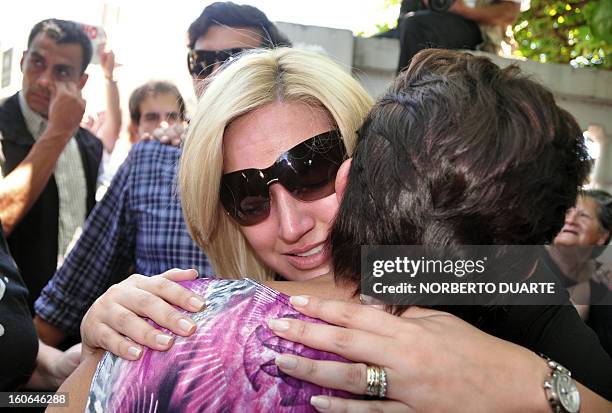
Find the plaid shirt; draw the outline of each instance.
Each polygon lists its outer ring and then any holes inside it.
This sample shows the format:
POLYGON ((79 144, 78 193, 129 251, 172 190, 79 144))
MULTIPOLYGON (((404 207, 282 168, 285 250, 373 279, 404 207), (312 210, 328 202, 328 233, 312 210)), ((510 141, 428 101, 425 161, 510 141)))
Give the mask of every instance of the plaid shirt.
POLYGON ((147 141, 136 144, 114 178, 105 196, 96 206, 87 219, 82 235, 63 263, 43 290, 35 305, 35 311, 42 319, 59 328, 68 334, 78 334, 80 323, 86 311, 109 286, 125 278, 129 271, 145 275, 155 275, 173 268, 196 268, 202 276, 210 275, 212 271, 206 257, 190 237, 184 221, 180 201, 176 192, 176 169, 181 149, 153 141, 147 141))

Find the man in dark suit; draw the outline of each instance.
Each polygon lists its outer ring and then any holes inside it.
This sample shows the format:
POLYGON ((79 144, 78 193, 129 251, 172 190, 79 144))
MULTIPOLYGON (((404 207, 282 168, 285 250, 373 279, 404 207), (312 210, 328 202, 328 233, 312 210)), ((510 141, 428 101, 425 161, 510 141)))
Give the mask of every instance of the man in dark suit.
POLYGON ((86 106, 80 92, 89 78, 84 72, 92 57, 91 42, 78 23, 48 18, 36 24, 29 35, 28 46, 21 59, 21 67, 23 75, 22 90, 0 104, 0 219, 14 257, 30 292, 29 303, 31 308, 40 291, 49 279, 93 206, 97 175, 102 153, 102 144, 94 135, 79 127, 86 106))

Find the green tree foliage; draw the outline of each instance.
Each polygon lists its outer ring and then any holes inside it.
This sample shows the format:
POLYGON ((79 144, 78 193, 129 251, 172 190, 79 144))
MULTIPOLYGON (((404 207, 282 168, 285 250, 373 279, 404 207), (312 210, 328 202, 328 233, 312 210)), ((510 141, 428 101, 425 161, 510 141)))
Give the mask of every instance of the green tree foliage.
MULTIPOLYGON (((612 0, 576 0, 554 1, 531 0, 529 9, 522 12, 513 28, 514 35, 518 45, 515 54, 533 60, 544 62, 569 63, 575 67, 592 67, 612 70, 612 0)), ((376 25, 379 32, 385 31, 394 26, 395 21, 376 25)), ((398 7, 402 0, 384 0, 384 7, 398 7)))
POLYGON ((530 9, 522 13, 513 29, 518 45, 517 55, 542 62, 570 63, 573 67, 592 67, 612 69, 612 50, 610 42, 612 17, 612 0, 584 1, 574 0, 552 1, 531 0, 530 9))

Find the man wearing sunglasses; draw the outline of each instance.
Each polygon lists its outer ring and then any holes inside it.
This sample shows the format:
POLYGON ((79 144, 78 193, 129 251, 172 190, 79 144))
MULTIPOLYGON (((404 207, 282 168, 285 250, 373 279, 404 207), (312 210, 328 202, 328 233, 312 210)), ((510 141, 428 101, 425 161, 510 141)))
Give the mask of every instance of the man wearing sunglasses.
POLYGON ((216 2, 205 8, 200 17, 193 22, 188 30, 188 46, 189 50, 187 58, 188 68, 193 80, 194 90, 199 97, 203 91, 206 78, 216 70, 224 63, 230 61, 246 50, 260 47, 269 48, 284 46, 291 46, 290 42, 262 12, 253 6, 239 5, 229 2, 216 2))
MULTIPOLYGON (((133 272, 147 276, 166 272, 165 277, 174 280, 185 278, 184 271, 167 271, 173 268, 196 268, 201 276, 210 275, 211 269, 206 257, 191 239, 185 226, 179 199, 176 195, 175 176, 181 149, 152 141, 137 143, 118 172, 107 192, 86 223, 83 234, 72 251, 44 289, 35 306, 37 315, 35 321, 40 337, 49 344, 57 345, 70 336, 78 336, 81 319, 89 307, 111 285, 123 280, 129 272, 133 272)), ((245 49, 286 45, 291 44, 267 18, 264 13, 254 7, 239 5, 229 2, 218 2, 208 5, 188 29, 188 69, 192 75, 195 93, 199 96, 203 90, 207 78, 223 63, 245 49)), ((125 320, 121 327, 102 320, 99 325, 105 328, 105 332, 96 332, 96 336, 104 336, 104 343, 93 343, 119 354, 116 344, 120 341, 120 335, 141 321, 129 310, 135 304, 120 294, 116 301, 119 305, 107 311, 108 320, 125 320), (128 318, 119 316, 117 312, 133 316, 128 318)), ((127 280, 138 288, 144 301, 171 301, 182 294, 179 286, 170 286, 163 277, 132 276, 127 280)), ((190 319, 173 319, 169 320, 169 326, 189 334, 196 327, 190 319)), ((170 336, 157 331, 154 340, 158 350, 167 349, 171 343, 170 336)), ((204 304, 194 296, 190 308, 199 309, 204 304)), ((158 131, 154 131, 157 138, 164 137, 158 131)))

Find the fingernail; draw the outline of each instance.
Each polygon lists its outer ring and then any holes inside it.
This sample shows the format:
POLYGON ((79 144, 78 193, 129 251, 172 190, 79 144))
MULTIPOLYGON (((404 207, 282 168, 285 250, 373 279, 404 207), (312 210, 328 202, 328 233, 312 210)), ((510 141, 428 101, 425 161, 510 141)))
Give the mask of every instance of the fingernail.
POLYGON ((287 331, 289 328, 289 324, 286 320, 280 319, 271 319, 267 321, 267 323, 269 328, 275 331, 280 331, 278 332, 287 331))
POLYGON ((326 410, 330 407, 331 403, 329 399, 327 397, 321 396, 312 396, 310 400, 310 404, 318 410, 326 410))
POLYGON ((183 332, 187 334, 191 333, 192 330, 195 329, 195 324, 191 321, 184 318, 179 320, 179 326, 182 331, 183 332))
POLYGON ((309 301, 309 297, 303 296, 293 296, 291 297, 290 298, 290 303, 295 307, 302 307, 307 305, 309 301))
POLYGON ((199 311, 204 307, 205 303, 204 301, 197 297, 192 297, 189 299, 189 303, 194 309, 195 307, 196 311, 199 311))
POLYGON ((275 359, 275 364, 283 369, 289 370, 294 369, 297 365, 297 359, 294 357, 286 355, 278 355, 275 359))
POLYGON ((164 334, 157 334, 155 338, 155 339, 158 345, 167 346, 170 342, 172 339, 172 337, 168 335, 164 334))
POLYGON ((138 359, 140 356, 142 352, 142 349, 134 346, 130 346, 128 349, 128 354, 135 359, 138 359))

